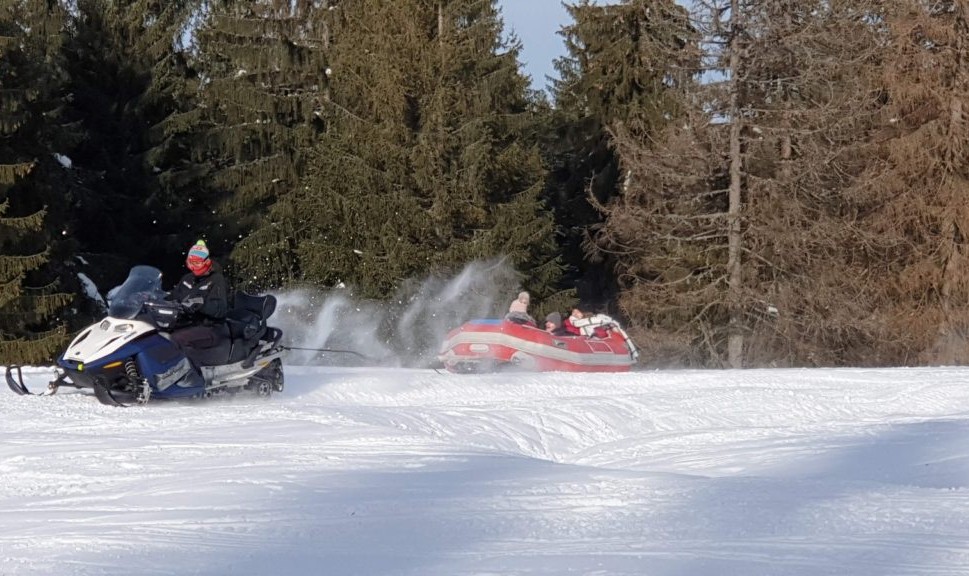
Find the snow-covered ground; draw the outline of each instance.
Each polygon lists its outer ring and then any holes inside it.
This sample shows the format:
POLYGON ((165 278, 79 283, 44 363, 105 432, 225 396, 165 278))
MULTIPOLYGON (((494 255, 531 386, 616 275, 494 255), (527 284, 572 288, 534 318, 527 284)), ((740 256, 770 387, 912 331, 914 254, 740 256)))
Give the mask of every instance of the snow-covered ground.
MULTIPOLYGON (((969 574, 969 369, 679 371, 587 376, 560 374, 454 376, 428 370, 348 369, 287 366, 287 391, 266 401, 250 397, 203 403, 172 403, 124 409, 101 406, 90 394, 67 391, 48 398, 20 397, 4 390, 0 411, 0 567, 1 575, 268 575, 555 575, 568 574, 681 576, 969 574)), ((30 372, 28 385, 41 389, 45 376, 30 372)))

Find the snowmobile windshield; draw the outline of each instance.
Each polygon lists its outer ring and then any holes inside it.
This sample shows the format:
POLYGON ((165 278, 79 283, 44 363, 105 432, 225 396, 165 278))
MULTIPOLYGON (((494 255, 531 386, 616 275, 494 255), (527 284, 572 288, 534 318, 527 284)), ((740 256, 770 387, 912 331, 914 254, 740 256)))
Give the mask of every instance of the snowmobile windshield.
POLYGON ((162 274, 157 268, 142 265, 133 267, 124 283, 116 287, 109 292, 107 298, 110 317, 130 319, 135 317, 140 313, 145 302, 164 298, 165 293, 162 289, 162 274))

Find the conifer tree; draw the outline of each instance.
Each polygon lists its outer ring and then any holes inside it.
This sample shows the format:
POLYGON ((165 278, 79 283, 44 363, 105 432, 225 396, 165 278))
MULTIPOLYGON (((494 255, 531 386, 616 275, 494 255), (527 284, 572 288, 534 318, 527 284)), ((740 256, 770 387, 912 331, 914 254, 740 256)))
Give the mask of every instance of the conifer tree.
POLYGON ((622 179, 616 183, 618 193, 607 203, 598 204, 606 219, 596 231, 594 249, 612 256, 621 289, 618 302, 628 319, 631 332, 643 351, 643 360, 652 364, 704 364, 704 344, 696 337, 710 326, 724 322, 726 306, 716 306, 726 269, 726 236, 723 229, 727 210, 727 174, 726 153, 716 148, 726 141, 723 124, 712 124, 705 98, 710 87, 701 84, 700 36, 685 11, 668 1, 640 5, 642 69, 653 71, 650 97, 657 112, 645 122, 614 121, 607 126, 622 179))
POLYGON ((614 270, 617 263, 611 251, 596 250, 593 258, 587 257, 588 249, 593 248, 591 231, 603 221, 603 215, 596 205, 605 205, 622 193, 624 174, 614 147, 613 135, 617 129, 645 139, 668 116, 676 113, 677 103, 668 97, 667 76, 677 73, 673 55, 683 50, 690 33, 685 11, 671 2, 648 0, 630 0, 602 5, 584 0, 567 8, 574 22, 561 31, 569 54, 555 62, 561 78, 552 84, 556 105, 552 121, 553 130, 547 144, 552 166, 548 197, 564 234, 563 249, 570 270, 569 279, 579 285, 579 298, 601 302, 610 298, 616 290, 614 270))
POLYGON ((624 287, 622 302, 639 324, 650 326, 644 354, 656 360, 703 366, 748 366, 760 363, 785 364, 841 363, 845 343, 864 341, 845 312, 856 308, 844 279, 858 276, 857 258, 842 255, 852 229, 852 213, 846 210, 846 191, 860 170, 856 145, 867 137, 878 102, 867 71, 877 64, 881 43, 873 2, 810 3, 774 0, 698 2, 692 23, 702 36, 706 54, 695 78, 670 85, 682 112, 670 114, 661 130, 650 139, 617 129, 618 152, 629 175, 627 194, 612 206, 599 240, 609 249, 618 252, 624 287))
POLYGON ((64 202, 58 192, 63 180, 55 155, 56 133, 52 123, 57 117, 59 102, 57 96, 63 76, 58 57, 65 17, 56 4, 40 1, 20 2, 4 1, 0 3, 0 112, 0 364, 48 361, 65 341, 65 327, 55 316, 70 300, 69 295, 58 292, 57 274, 49 265, 50 257, 61 248, 53 243, 47 206, 64 202))
POLYGON ((699 64, 698 36, 685 10, 671 1, 638 0, 600 6, 584 2, 570 9, 576 23, 564 31, 571 55, 557 63, 562 79, 555 85, 560 141, 568 143, 555 167, 560 214, 571 215, 572 247, 581 246, 606 269, 615 272, 619 290, 618 304, 636 338, 650 355, 669 357, 669 334, 690 319, 689 307, 683 301, 673 309, 664 307, 664 293, 688 265, 683 261, 708 259, 698 241, 708 242, 709 219, 671 219, 678 211, 721 213, 722 207, 708 189, 717 164, 704 156, 710 153, 689 130, 675 130, 695 119, 699 131, 708 123, 699 107, 693 105, 699 64), (664 334, 653 343, 643 328, 648 325, 664 334))
POLYGON ((139 59, 141 69, 147 70, 147 82, 137 100, 138 117, 144 129, 140 148, 132 152, 137 171, 145 176, 146 195, 142 200, 146 211, 147 229, 151 231, 146 260, 163 268, 174 265, 181 274, 183 259, 178 256, 199 237, 199 233, 213 218, 211 212, 190 201, 195 194, 199 182, 208 172, 208 168, 192 156, 192 128, 197 120, 198 72, 190 67, 192 27, 206 5, 203 0, 135 0, 122 14, 119 24, 130 42, 132 54, 139 59))
POLYGON ((214 2, 197 32, 196 54, 192 64, 199 74, 198 108, 189 115, 194 160, 205 166, 207 173, 194 181, 195 192, 183 201, 191 202, 210 216, 198 233, 207 236, 216 253, 231 254, 231 260, 244 281, 264 289, 279 278, 265 271, 280 266, 275 257, 284 257, 290 248, 287 241, 275 238, 275 225, 264 218, 271 208, 292 192, 306 170, 306 153, 324 127, 319 114, 327 93, 327 54, 329 9, 334 2, 274 0, 259 2, 214 2))
POLYGON ((112 268, 111 264, 120 261, 112 276, 116 279, 132 262, 153 263, 164 268, 167 262, 180 263, 180 258, 171 258, 173 239, 191 221, 177 196, 181 181, 170 182, 191 164, 187 143, 176 141, 166 123, 192 105, 182 41, 198 3, 191 0, 79 0, 73 13, 71 42, 67 50, 72 92, 67 114, 83 129, 84 136, 72 156, 77 178, 71 189, 76 234, 88 253, 97 260, 97 271, 112 268))
POLYGON ((867 311, 857 302, 858 279, 866 277, 853 246, 858 246, 848 190, 861 174, 858 146, 867 139, 880 106, 880 90, 873 87, 871 70, 878 68, 883 60, 885 36, 877 11, 886 3, 863 0, 844 2, 761 0, 748 6, 745 23, 749 34, 745 50, 748 55, 740 96, 745 108, 744 168, 746 183, 744 206, 744 326, 748 343, 743 355, 745 364, 834 365, 864 361, 852 351, 871 350, 878 344, 864 327, 867 311))
POLYGON ((884 58, 875 77, 885 105, 879 109, 877 128, 860 152, 866 168, 847 195, 856 218, 856 233, 851 252, 864 268, 866 280, 855 282, 856 303, 864 303, 855 320, 874 345, 866 360, 873 363, 910 364, 925 362, 965 363, 969 358, 965 342, 969 333, 969 312, 964 305, 969 298, 969 131, 969 7, 965 1, 949 0, 929 3, 912 0, 896 0, 881 7, 880 18, 891 39, 883 44, 884 58))
MULTIPOLYGON (((460 0, 382 2, 365 0, 338 5, 333 24, 330 96, 323 109, 328 131, 310 155, 310 172, 290 201, 277 206, 273 213, 276 241, 263 244, 280 246, 292 241, 292 251, 282 250, 270 261, 286 264, 274 273, 321 285, 352 284, 363 296, 387 298, 407 279, 434 271, 456 271, 472 260, 505 257, 523 274, 525 286, 539 299, 555 297, 561 268, 555 256, 554 225, 540 198, 543 187, 543 168, 537 145, 537 119, 525 79, 518 71, 519 44, 504 42, 495 2, 460 0)), ((547 305, 563 306, 568 295, 560 294, 547 305)))

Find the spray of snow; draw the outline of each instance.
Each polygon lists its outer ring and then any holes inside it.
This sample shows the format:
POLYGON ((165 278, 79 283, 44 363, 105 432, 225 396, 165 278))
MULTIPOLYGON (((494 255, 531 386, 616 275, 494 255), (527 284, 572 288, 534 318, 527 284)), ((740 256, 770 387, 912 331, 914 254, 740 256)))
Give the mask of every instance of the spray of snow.
POLYGON ((369 357, 365 359, 342 352, 320 354, 309 351, 297 352, 293 359, 299 363, 345 364, 360 360, 368 364, 378 358, 382 364, 398 366, 426 366, 433 363, 439 345, 448 331, 473 318, 494 317, 501 314, 518 289, 519 275, 504 261, 472 262, 454 277, 434 276, 404 283, 395 298, 387 303, 354 298, 352 288, 324 291, 302 289, 277 294, 278 304, 273 322, 284 331, 284 341, 293 347, 324 348, 356 351, 369 357))

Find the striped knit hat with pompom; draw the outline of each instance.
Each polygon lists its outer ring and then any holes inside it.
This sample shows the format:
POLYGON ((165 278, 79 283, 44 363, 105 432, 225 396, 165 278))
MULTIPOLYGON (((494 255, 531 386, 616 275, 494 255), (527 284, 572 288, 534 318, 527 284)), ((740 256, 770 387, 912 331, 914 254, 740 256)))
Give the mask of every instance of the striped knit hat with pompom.
POLYGON ((207 273, 211 268, 212 262, 209 256, 209 251, 204 241, 200 239, 190 249, 186 261, 187 267, 197 276, 201 276, 207 273))

